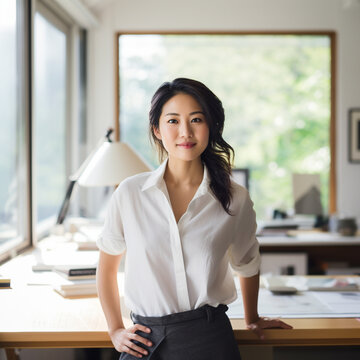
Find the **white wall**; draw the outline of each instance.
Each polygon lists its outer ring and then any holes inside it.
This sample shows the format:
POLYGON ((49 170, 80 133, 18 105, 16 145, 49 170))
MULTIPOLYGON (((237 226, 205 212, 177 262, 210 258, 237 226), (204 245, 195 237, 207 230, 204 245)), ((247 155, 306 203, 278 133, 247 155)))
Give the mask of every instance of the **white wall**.
POLYGON ((97 13, 100 26, 89 31, 89 113, 90 119, 89 138, 94 145, 106 128, 114 124, 115 101, 114 42, 115 31, 192 30, 209 30, 230 31, 253 30, 332 30, 338 33, 337 102, 337 191, 338 213, 350 216, 356 216, 360 226, 360 164, 348 164, 348 127, 347 112, 350 107, 360 107, 360 43, 357 39, 360 32, 360 0, 184 0, 180 1, 158 0, 147 1, 139 0, 113 0, 97 13))

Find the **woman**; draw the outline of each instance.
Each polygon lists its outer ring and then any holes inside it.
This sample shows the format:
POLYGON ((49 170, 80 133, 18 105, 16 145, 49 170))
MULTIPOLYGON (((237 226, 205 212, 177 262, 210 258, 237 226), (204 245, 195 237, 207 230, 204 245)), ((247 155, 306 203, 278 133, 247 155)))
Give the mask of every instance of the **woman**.
POLYGON ((162 159, 167 158, 157 170, 131 177, 122 182, 112 196, 102 234, 98 240, 100 255, 97 276, 99 298, 107 321, 111 339, 116 349, 122 353, 120 359, 145 358, 155 360, 161 359, 224 360, 241 359, 229 319, 226 314, 227 305, 235 300, 237 296, 231 267, 239 276, 243 299, 246 325, 262 338, 262 329, 271 327, 292 328, 281 321, 258 317, 257 306, 260 256, 258 243, 255 236, 256 227, 255 214, 247 190, 230 180, 233 149, 223 140, 224 112, 221 101, 202 83, 191 79, 179 78, 161 85, 152 98, 150 114, 150 131, 162 159), (134 326, 125 328, 122 320, 116 276, 121 257, 126 248, 127 253, 125 268, 125 303, 130 310, 134 326))

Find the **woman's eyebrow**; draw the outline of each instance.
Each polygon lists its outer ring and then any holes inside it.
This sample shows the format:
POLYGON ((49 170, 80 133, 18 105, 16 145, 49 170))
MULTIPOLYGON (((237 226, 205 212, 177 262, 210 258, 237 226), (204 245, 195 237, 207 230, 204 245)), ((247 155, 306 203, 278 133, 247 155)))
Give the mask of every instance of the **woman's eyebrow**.
POLYGON ((190 115, 200 114, 205 115, 203 111, 193 111, 195 112, 191 112, 190 115))
MULTIPOLYGON (((193 112, 192 112, 188 115, 192 115, 199 114, 205 115, 203 111, 195 111, 193 112)), ((165 116, 180 116, 180 114, 176 113, 169 113, 165 114, 165 116)))

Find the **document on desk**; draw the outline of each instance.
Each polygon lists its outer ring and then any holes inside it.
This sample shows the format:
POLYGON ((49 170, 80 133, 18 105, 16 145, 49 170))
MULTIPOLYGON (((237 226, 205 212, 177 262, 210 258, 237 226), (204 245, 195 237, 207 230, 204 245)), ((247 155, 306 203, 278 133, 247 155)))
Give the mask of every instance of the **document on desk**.
POLYGON ((39 249, 34 250, 33 255, 35 259, 36 263, 32 265, 33 271, 41 271, 52 270, 56 266, 70 265, 75 266, 95 266, 97 263, 100 254, 96 251, 77 251, 73 248, 67 248, 65 245, 63 249, 59 249, 46 251, 42 251, 39 249))
POLYGON ((360 291, 360 278, 356 277, 333 277, 313 276, 309 277, 303 276, 262 276, 263 285, 267 289, 273 292, 300 291, 338 291, 343 292, 360 291))
POLYGON ((356 314, 356 317, 360 317, 360 292, 314 292, 314 296, 319 300, 324 303, 326 303, 329 308, 333 311, 337 313, 349 314, 353 313, 356 314))
MULTIPOLYGON (((322 318, 327 317, 331 318, 350 317, 360 317, 360 292, 311 292, 313 291, 302 292, 292 295, 275 295, 268 290, 261 288, 259 292, 259 302, 258 307, 260 316, 287 318, 322 318)), ((240 291, 236 301, 229 305, 229 309, 227 315, 231 318, 244 318, 244 313, 242 300, 240 291)))

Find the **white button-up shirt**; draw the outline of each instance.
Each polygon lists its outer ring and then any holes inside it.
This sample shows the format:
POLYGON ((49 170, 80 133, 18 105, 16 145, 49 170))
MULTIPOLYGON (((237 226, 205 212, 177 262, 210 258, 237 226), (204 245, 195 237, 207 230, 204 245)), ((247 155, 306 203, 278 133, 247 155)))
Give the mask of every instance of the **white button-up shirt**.
POLYGON ((253 204, 246 189, 232 181, 233 197, 230 209, 232 215, 227 214, 209 187, 210 178, 205 165, 202 183, 177 224, 171 205, 165 182, 163 178, 167 163, 167 160, 155 171, 136 175, 123 181, 112 195, 109 205, 102 232, 97 242, 99 249, 111 255, 118 255, 126 250, 125 273, 125 305, 137 315, 150 316, 160 316, 195 309, 206 304, 217 307, 220 303, 229 304, 237 298, 232 269, 243 276, 248 277, 258 274, 260 264, 259 245, 255 236, 256 222, 253 204))

